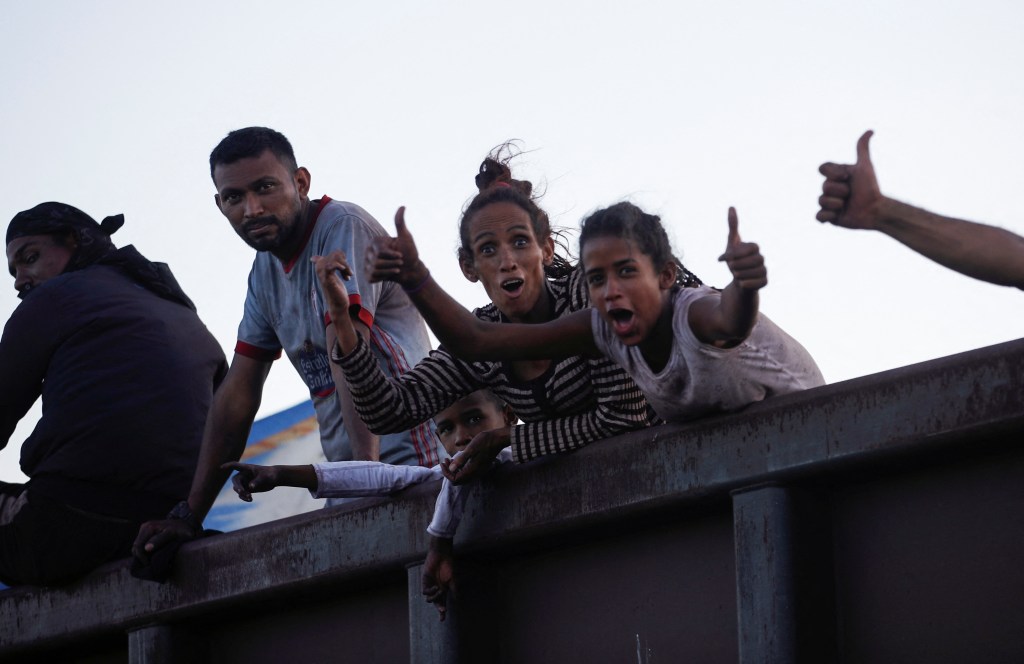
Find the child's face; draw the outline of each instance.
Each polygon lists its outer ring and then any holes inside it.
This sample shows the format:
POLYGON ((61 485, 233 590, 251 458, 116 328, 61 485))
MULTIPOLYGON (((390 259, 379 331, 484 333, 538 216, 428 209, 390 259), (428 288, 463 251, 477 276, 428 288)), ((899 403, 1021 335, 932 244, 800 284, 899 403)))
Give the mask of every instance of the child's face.
MULTIPOLYGON (((490 299, 503 314, 513 322, 528 322, 541 306, 545 285, 544 268, 553 259, 553 242, 550 237, 540 242, 535 235, 529 214, 515 203, 497 202, 486 206, 473 215, 468 228, 472 260, 461 265, 466 278, 481 283, 490 299)), ((547 307, 543 306, 543 315, 547 315, 547 307)))
POLYGON ((450 457, 465 447, 476 435, 483 432, 510 426, 512 419, 509 411, 487 395, 482 389, 468 395, 437 414, 434 419, 438 436, 450 457))
POLYGON ((670 264, 659 270, 655 268, 650 257, 642 252, 629 240, 613 236, 599 236, 588 239, 581 251, 591 302, 621 341, 627 345, 638 345, 646 339, 659 320, 675 277, 674 265, 670 264))

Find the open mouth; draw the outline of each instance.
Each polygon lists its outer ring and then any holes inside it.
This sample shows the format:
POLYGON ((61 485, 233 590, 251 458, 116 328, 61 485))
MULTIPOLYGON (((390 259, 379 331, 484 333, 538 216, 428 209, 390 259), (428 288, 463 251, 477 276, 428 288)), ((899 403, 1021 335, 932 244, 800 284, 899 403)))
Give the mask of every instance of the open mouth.
POLYGON ((625 309, 611 309, 607 312, 609 316, 614 322, 622 324, 630 322, 634 316, 633 312, 625 309))
POLYGON ((501 288, 507 292, 512 293, 517 291, 522 288, 525 283, 523 279, 511 279, 505 281, 501 283, 501 288))
POLYGON ((617 308, 615 309, 609 309, 607 313, 608 317, 612 323, 612 327, 615 333, 621 336, 627 334, 631 331, 633 322, 635 317, 633 312, 626 309, 617 308))

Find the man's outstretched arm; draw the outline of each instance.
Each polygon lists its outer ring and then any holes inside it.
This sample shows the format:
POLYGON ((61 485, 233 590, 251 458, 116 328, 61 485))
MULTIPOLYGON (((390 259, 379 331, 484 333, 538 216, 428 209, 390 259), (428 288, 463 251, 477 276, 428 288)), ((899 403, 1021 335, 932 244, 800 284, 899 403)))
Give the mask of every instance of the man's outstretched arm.
POLYGON ((900 202, 881 193, 870 157, 869 142, 873 132, 868 131, 858 140, 856 164, 825 163, 818 169, 825 178, 817 220, 848 228, 879 230, 925 256, 949 268, 971 277, 997 284, 1024 288, 1024 238, 1009 231, 989 225, 944 216, 900 202))

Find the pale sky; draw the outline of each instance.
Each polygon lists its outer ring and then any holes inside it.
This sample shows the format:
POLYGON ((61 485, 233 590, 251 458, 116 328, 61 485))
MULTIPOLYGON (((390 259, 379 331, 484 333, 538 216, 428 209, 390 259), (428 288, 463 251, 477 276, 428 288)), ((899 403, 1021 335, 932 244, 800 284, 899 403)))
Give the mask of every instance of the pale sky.
MULTIPOLYGON (((708 283, 725 286, 729 272, 715 260, 725 247, 727 206, 737 206, 742 237, 760 243, 770 274, 761 309, 811 350, 830 383, 1018 338, 1024 329, 1024 293, 971 280, 939 267, 882 235, 821 226, 815 221, 822 160, 853 161, 855 140, 867 128, 876 130, 872 153, 883 192, 914 204, 1024 233, 1024 217, 1017 203, 1024 178, 1024 39, 1024 4, 1009 1, 727 2, 408 2, 149 2, 44 1, 6 4, 0 18, 0 205, 4 224, 17 212, 49 199, 73 204, 98 219, 123 211, 127 224, 113 239, 170 265, 230 358, 253 254, 216 210, 207 162, 210 150, 230 129, 267 125, 289 136, 300 163, 311 170, 314 194, 354 201, 391 229, 394 209, 401 204, 436 279, 469 307, 486 303, 482 288, 464 281, 454 259, 458 215, 471 194, 477 165, 490 148, 512 137, 524 141, 518 174, 547 187, 542 203, 557 224, 574 230, 589 211, 626 198, 661 216, 685 264, 708 283)), ((286 359, 271 374, 260 413, 269 414, 309 397, 286 359)), ((0 454, 0 480, 21 481, 17 450, 38 416, 38 404, 0 454)), ((0 293, 0 314, 5 320, 17 305, 12 279, 0 293)))

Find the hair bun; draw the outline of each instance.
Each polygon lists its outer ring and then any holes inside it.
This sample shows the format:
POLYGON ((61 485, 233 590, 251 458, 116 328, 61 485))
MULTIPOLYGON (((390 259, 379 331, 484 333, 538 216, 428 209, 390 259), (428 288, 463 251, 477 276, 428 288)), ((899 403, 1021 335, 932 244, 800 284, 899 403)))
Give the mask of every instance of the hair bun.
POLYGON ((532 184, 528 181, 512 179, 511 171, 507 164, 489 155, 480 165, 478 173, 475 177, 475 183, 480 194, 494 187, 503 186, 513 188, 527 197, 532 197, 532 184))

